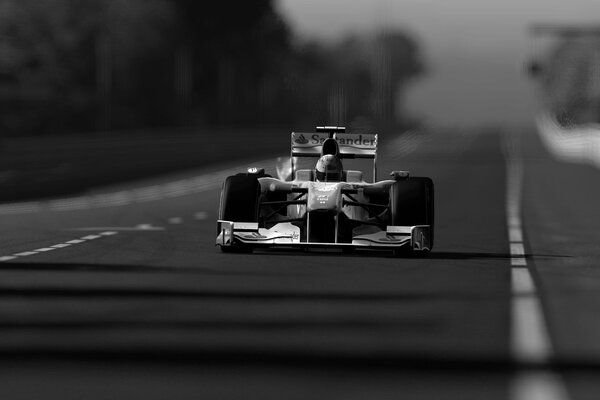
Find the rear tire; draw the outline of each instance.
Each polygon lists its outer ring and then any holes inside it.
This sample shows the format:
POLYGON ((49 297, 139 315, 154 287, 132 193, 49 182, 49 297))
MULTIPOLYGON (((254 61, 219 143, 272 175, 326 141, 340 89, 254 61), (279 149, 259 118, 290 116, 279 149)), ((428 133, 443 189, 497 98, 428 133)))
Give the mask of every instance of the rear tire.
MULTIPOLYGON (((218 218, 222 220, 237 222, 258 222, 259 210, 259 203, 261 190, 259 181, 255 176, 241 175, 229 176, 225 181, 222 188, 218 218)), ((245 244, 235 243, 231 246, 220 246, 222 252, 227 253, 248 253, 252 252, 252 247, 245 244)))
MULTIPOLYGON (((434 187, 433 182, 430 178, 422 177, 411 177, 409 179, 395 182, 390 189, 390 225, 400 226, 431 225, 431 232, 430 243, 432 248, 434 241, 434 187)), ((405 254, 403 251, 398 253, 405 254)))

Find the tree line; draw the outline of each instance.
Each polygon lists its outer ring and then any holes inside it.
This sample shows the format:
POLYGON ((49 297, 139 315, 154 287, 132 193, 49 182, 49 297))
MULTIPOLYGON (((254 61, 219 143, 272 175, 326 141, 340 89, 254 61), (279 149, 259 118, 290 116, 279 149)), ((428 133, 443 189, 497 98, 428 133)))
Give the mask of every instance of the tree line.
POLYGON ((271 0, 229 3, 186 0, 0 0, 0 128, 4 134, 13 135, 206 125, 260 125, 298 123, 346 123, 356 118, 388 124, 403 124, 408 120, 401 107, 402 89, 409 80, 424 72, 418 46, 414 39, 401 31, 387 31, 369 36, 350 37, 335 43, 301 42, 295 37, 271 0))

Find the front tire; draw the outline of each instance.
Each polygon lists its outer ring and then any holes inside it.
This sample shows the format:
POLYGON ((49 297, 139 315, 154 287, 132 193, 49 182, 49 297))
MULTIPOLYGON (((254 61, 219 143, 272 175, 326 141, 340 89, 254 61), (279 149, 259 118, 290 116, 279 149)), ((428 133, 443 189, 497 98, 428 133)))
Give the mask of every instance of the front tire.
MULTIPOLYGON (((254 176, 239 174, 227 178, 224 183, 222 188, 218 218, 222 220, 237 222, 258 222, 259 212, 259 205, 261 189, 258 179, 254 176)), ((231 246, 220 246, 222 252, 227 253, 248 253, 252 252, 252 247, 248 245, 234 242, 231 246)))
POLYGON ((434 187, 433 182, 430 178, 422 177, 412 177, 405 180, 395 182, 390 189, 390 213, 391 225, 398 226, 404 226, 427 225, 431 226, 430 244, 433 248, 434 238, 434 187))

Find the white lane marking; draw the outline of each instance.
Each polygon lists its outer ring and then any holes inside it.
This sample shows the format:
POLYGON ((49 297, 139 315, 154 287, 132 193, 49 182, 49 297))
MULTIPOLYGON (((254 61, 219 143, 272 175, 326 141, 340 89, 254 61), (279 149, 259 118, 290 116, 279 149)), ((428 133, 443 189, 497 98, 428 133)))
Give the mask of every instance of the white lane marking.
POLYGON ((527 265, 524 247, 523 243, 510 243, 511 266, 517 266, 526 267, 527 265))
POLYGON ((521 258, 525 256, 525 252, 523 242, 518 242, 520 243, 510 243, 510 249, 511 255, 512 257, 521 258))
POLYGON ((71 244, 79 244, 85 242, 85 240, 75 239, 73 240, 71 240, 64 243, 71 244))
POLYGON ((28 251, 24 252, 13 254, 13 256, 18 257, 24 257, 32 255, 38 254, 37 252, 33 251, 28 251))
POLYGON ((511 307, 512 321, 512 325, 511 334, 513 338, 512 347, 513 356, 517 361, 525 363, 542 364, 548 363, 552 350, 550 340, 546 329, 541 306, 539 299, 535 293, 528 295, 514 295, 511 307))
MULTIPOLYGON (((522 241, 510 241, 511 264, 512 268, 511 273, 516 275, 512 280, 512 330, 511 345, 513 358, 519 362, 540 364, 547 363, 552 357, 552 348, 548 338, 547 329, 539 302, 537 290, 528 268, 524 245, 522 241), (531 283, 531 293, 526 297, 520 296, 519 284, 526 279, 531 283), (516 269, 523 270, 516 273, 516 269)), ((519 152, 517 139, 513 137, 512 142, 508 143, 506 156, 507 164, 506 212, 508 230, 513 232, 513 236, 523 239, 521 216, 521 201, 523 177, 523 167, 519 152), (517 229, 519 233, 515 233, 517 229)))
POLYGON ((160 227, 155 227, 151 225, 153 224, 140 224, 136 226, 135 229, 140 230, 146 231, 151 230, 164 230, 164 228, 160 227))
POLYGON ((99 235, 91 235, 85 236, 79 239, 75 239, 45 247, 34 250, 17 253, 7 256, 0 256, 0 262, 8 261, 16 259, 20 257, 26 257, 50 251, 57 250, 72 246, 72 245, 84 243, 89 241, 108 236, 116 235, 119 232, 110 231, 101 232, 99 235))
POLYGON ((248 165, 275 165, 277 159, 267 159, 197 176, 158 185, 154 185, 110 193, 62 198, 48 201, 43 201, 8 203, 0 205, 0 215, 26 214, 47 211, 57 212, 83 210, 93 208, 123 206, 143 202, 155 201, 209 191, 220 187, 226 177, 241 171, 245 171, 248 165))
POLYGON ((518 374, 511 383, 509 399, 538 400, 563 400, 569 397, 565 387, 562 383, 560 376, 554 373, 546 371, 529 371, 518 374))
POLYGON ((181 224, 183 221, 184 220, 180 217, 172 217, 168 219, 168 222, 171 224, 181 224))
POLYGON ((103 237, 99 235, 88 235, 83 237, 80 239, 87 240, 93 240, 103 237))
POLYGON ((523 238, 521 228, 519 227, 514 226, 510 226, 508 231, 509 235, 509 240, 511 243, 516 242, 523 242, 523 238))
POLYGON ((194 215, 194 219, 199 220, 205 220, 207 217, 207 213, 203 211, 199 212, 196 212, 194 215))
POLYGON ((516 267, 525 267, 527 266, 527 262, 525 258, 521 257, 522 258, 516 257, 512 257, 511 260, 511 266, 516 267))
POLYGON ((518 228, 519 230, 521 229, 520 218, 521 217, 516 216, 508 215, 508 226, 512 228, 518 228))
POLYGON ((533 282, 531 275, 527 269, 523 268, 513 268, 511 271, 511 283, 512 291, 513 295, 520 296, 528 296, 535 295, 535 286, 533 282))
MULTIPOLYGON (((507 172, 506 205, 506 211, 510 253, 511 257, 511 288, 512 292, 511 311, 511 354, 514 360, 519 363, 544 367, 553 357, 553 350, 537 289, 534 280, 528 267, 523 238, 521 218, 523 175, 523 167, 517 136, 505 137, 505 152, 507 172)), ((569 397, 563 381, 559 375, 546 371, 518 371, 511 381, 510 400, 567 400, 569 397)))
POLYGON ((150 224, 140 224, 134 227, 92 227, 74 228, 69 230, 78 231, 108 231, 110 232, 99 233, 107 236, 115 234, 119 231, 161 231, 166 229, 164 227, 160 227, 154 226, 150 224))

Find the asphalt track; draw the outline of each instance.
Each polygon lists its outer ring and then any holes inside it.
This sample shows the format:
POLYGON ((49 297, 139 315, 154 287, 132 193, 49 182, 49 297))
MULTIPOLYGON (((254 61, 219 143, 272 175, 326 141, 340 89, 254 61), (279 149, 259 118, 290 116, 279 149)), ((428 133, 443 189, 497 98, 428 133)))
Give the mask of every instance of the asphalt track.
POLYGON ((433 177, 436 187, 436 247, 428 258, 394 258, 385 253, 330 254, 326 253, 257 252, 251 255, 222 254, 213 246, 219 181, 233 165, 213 167, 180 176, 157 178, 72 199, 0 206, 0 398, 101 399, 113 398, 324 399, 596 399, 600 392, 600 309, 600 247, 600 172, 593 167, 555 160, 545 149, 532 128, 509 132, 435 132, 405 135, 396 141, 381 139, 380 173, 404 168, 416 175, 433 177))

